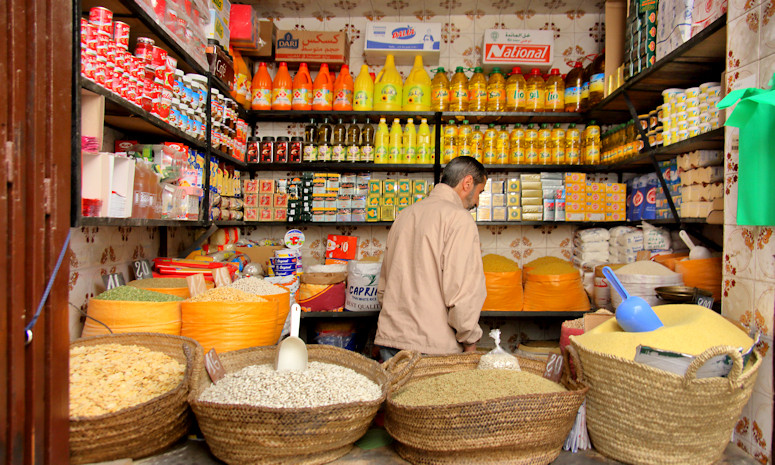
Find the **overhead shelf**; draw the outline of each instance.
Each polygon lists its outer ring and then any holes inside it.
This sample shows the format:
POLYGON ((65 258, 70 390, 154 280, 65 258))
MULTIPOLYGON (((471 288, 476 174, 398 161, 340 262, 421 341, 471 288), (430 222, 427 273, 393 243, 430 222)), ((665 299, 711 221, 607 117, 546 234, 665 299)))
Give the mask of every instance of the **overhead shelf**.
POLYGON ((351 122, 354 120, 360 123, 364 123, 368 117, 370 122, 376 124, 379 122, 379 118, 384 117, 389 122, 396 118, 403 122, 408 118, 413 118, 418 125, 421 118, 426 118, 429 124, 433 124, 435 120, 437 113, 433 112, 425 112, 397 111, 391 112, 369 111, 267 111, 250 110, 248 114, 251 121, 266 122, 308 122, 313 118, 319 125, 324 118, 328 118, 330 122, 334 122, 340 118, 345 122, 351 122))
POLYGON ((225 161, 236 165, 243 168, 249 166, 246 162, 239 160, 229 155, 224 152, 211 147, 210 149, 210 153, 216 156, 225 161))
POLYGON ((600 167, 596 165, 538 165, 488 164, 484 168, 489 172, 572 172, 584 172, 588 173, 601 171, 600 167))
MULTIPOLYGON (((521 319, 530 318, 551 318, 574 319, 583 316, 586 312, 569 311, 567 312, 539 312, 513 311, 481 311, 481 318, 517 318, 521 319)), ((354 311, 332 312, 301 312, 301 319, 346 318, 374 318, 379 316, 380 311, 354 311)))
POLYGON ((492 123, 497 124, 532 123, 571 123, 584 121, 584 113, 558 112, 559 113, 542 112, 441 112, 442 121, 446 122, 450 119, 454 119, 458 121, 468 120, 470 124, 488 124, 492 123))
POLYGON ((723 150, 724 144, 724 127, 719 128, 699 135, 667 146, 660 146, 630 159, 600 167, 601 170, 652 170, 651 155, 654 155, 658 161, 670 159, 679 154, 690 152, 697 150, 723 150))
POLYGON ((162 226, 177 227, 181 226, 190 227, 205 227, 205 221, 161 219, 129 218, 86 217, 80 217, 74 226, 122 226, 153 227, 162 226))
POLYGON ((343 171, 347 172, 362 171, 395 172, 434 172, 434 164, 382 164, 359 162, 303 162, 301 163, 249 163, 248 168, 252 171, 287 171, 291 172, 314 171, 320 171, 325 172, 332 171, 343 171))
POLYGON ((631 118, 625 99, 625 92, 631 100, 638 114, 647 113, 663 103, 662 91, 668 88, 680 88, 696 86, 706 81, 717 81, 725 68, 727 15, 725 14, 649 68, 633 77, 588 111, 585 115, 587 119, 594 119, 604 123, 622 122, 631 118))

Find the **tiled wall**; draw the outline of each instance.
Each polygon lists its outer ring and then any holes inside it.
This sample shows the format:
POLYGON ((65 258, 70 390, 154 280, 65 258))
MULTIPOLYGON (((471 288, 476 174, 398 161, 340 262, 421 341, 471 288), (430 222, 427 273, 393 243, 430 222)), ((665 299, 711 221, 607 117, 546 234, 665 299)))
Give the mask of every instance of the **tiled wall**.
MULTIPOLYGON (((736 429, 735 442, 754 456, 763 464, 772 463, 773 415, 773 318, 775 311, 775 239, 772 227, 737 226, 737 212, 738 128, 726 128, 724 259, 723 313, 751 328, 757 328, 762 334, 761 350, 765 355, 751 401, 745 408, 736 429)), ((727 40, 727 85, 729 90, 747 87, 765 87, 775 71, 775 0, 729 0, 727 40)))

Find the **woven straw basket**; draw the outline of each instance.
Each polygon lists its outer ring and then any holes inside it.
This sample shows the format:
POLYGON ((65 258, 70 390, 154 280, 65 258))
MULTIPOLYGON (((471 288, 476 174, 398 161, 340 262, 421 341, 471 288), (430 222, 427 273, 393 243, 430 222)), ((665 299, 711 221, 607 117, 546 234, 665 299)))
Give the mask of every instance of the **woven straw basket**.
POLYGON ((708 349, 694 360, 683 377, 642 364, 583 348, 571 337, 572 344, 568 348, 580 379, 590 386, 587 403, 587 425, 593 445, 601 453, 614 459, 636 465, 690 465, 710 464, 720 459, 728 443, 742 409, 750 397, 762 357, 756 351, 744 368, 740 353, 735 348, 721 346, 708 349), (695 378, 696 370, 714 356, 728 354, 735 363, 727 378, 695 378))
MULTIPOLYGON (((377 362, 350 351, 330 346, 318 345, 308 345, 308 359, 337 365, 349 368, 367 377, 382 388, 381 398, 367 402, 357 402, 308 408, 274 408, 232 404, 228 405, 198 400, 203 391, 213 383, 205 372, 201 374, 190 394, 189 400, 211 452, 218 458, 231 465, 262 464, 323 464, 334 460, 346 454, 352 446, 367 430, 386 394, 388 377, 377 362)), ((250 365, 274 364, 277 347, 256 347, 225 353, 219 357, 227 373, 237 371, 250 365)))
POLYGON ((91 417, 70 419, 70 464, 80 464, 113 460, 123 458, 138 458, 154 454, 165 449, 187 434, 192 418, 186 401, 192 379, 203 364, 203 354, 201 346, 194 340, 179 336, 150 333, 124 333, 85 338, 71 344, 71 348, 107 344, 137 345, 166 354, 186 366, 183 380, 176 388, 147 402, 113 413, 91 417))
MULTIPOLYGON (((588 387, 566 380, 567 392, 523 395, 486 401, 427 407, 413 407, 398 405, 392 401, 393 394, 402 386, 429 377, 477 368, 481 354, 474 353, 448 356, 424 356, 417 361, 406 376, 396 375, 388 395, 385 422, 386 429, 397 441, 396 450, 405 459, 414 464, 497 464, 546 465, 556 458, 575 420, 577 412, 584 399, 588 387)), ((546 363, 517 356, 522 370, 542 376, 546 363)), ((391 360, 386 368, 390 373, 402 365, 410 353, 404 350, 391 360)))

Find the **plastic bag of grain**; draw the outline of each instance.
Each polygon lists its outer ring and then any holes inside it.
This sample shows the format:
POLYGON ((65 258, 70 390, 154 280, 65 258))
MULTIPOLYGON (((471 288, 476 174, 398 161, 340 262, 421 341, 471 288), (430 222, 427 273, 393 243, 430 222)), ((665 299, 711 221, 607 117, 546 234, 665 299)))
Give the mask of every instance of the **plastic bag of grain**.
POLYGON ((377 290, 382 263, 373 261, 350 261, 347 265, 347 290, 346 295, 345 308, 350 311, 367 311, 380 310, 380 306, 377 295, 377 290))
MULTIPOLYGON (((629 294, 641 297, 651 305, 660 305, 665 303, 656 294, 655 288, 665 286, 669 286, 684 285, 683 278, 680 273, 675 273, 665 266, 649 260, 643 260, 628 264, 620 268, 615 272, 622 284, 629 294)), ((615 292, 611 292, 611 302, 614 309, 622 302, 621 296, 615 292)))
POLYGON ((590 301, 583 286, 580 272, 569 261, 561 260, 547 263, 534 268, 527 272, 527 279, 525 285, 523 311, 586 311, 590 309, 590 301))
POLYGON ((523 304, 522 276, 518 264, 509 258, 493 254, 483 256, 483 265, 487 294, 482 311, 521 311, 523 304))

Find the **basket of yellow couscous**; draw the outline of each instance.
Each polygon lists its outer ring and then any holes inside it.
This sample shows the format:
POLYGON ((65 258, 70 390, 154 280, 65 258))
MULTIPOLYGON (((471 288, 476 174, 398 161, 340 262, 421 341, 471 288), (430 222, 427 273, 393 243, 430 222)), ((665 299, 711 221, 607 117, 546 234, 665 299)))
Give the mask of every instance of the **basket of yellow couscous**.
POLYGON ((636 465, 680 464, 687 465, 713 463, 721 457, 743 408, 751 395, 762 357, 754 350, 746 360, 741 354, 749 350, 755 341, 734 324, 709 309, 695 305, 664 305, 653 308, 665 326, 653 331, 640 333, 623 332, 614 318, 580 336, 571 336, 568 348, 577 371, 578 378, 589 385, 587 397, 587 424, 591 441, 596 450, 616 460, 636 465), (683 376, 634 361, 637 347, 642 346, 695 356, 683 376), (733 364, 728 376, 698 378, 697 372, 711 358, 727 355, 733 364))

